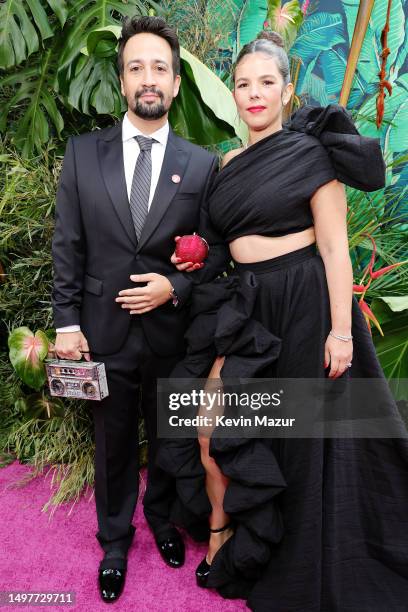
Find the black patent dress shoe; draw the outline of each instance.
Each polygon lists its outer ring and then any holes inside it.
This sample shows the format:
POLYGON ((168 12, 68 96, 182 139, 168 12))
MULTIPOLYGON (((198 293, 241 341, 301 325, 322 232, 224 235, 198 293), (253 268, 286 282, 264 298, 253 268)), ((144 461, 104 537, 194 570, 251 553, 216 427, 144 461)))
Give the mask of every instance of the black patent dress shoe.
POLYGON ((156 540, 156 543, 161 556, 168 566, 174 568, 178 568, 183 566, 185 559, 185 547, 181 535, 177 533, 166 538, 156 540))
POLYGON ((100 565, 98 579, 100 595, 104 602, 109 603, 116 601, 120 596, 124 587, 127 568, 127 564, 126 559, 120 558, 116 559, 112 558, 107 563, 105 558, 100 565))

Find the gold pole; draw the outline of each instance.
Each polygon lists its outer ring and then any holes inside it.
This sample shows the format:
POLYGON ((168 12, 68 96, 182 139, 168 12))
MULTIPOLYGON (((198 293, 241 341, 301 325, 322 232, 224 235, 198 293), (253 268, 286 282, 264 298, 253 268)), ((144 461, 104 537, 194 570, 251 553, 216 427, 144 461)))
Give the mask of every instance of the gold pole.
POLYGON ((351 44, 345 73, 339 101, 340 106, 346 107, 349 97, 359 57, 375 0, 360 0, 359 8, 355 25, 351 44))

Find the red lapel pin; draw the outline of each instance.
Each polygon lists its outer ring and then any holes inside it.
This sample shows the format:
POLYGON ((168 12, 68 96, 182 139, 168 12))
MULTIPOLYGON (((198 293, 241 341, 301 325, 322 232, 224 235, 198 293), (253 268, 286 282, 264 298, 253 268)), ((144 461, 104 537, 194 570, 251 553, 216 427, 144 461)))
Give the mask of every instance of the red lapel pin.
POLYGON ((171 179, 173 183, 179 183, 181 181, 181 177, 179 175, 175 174, 173 175, 172 175, 171 179))

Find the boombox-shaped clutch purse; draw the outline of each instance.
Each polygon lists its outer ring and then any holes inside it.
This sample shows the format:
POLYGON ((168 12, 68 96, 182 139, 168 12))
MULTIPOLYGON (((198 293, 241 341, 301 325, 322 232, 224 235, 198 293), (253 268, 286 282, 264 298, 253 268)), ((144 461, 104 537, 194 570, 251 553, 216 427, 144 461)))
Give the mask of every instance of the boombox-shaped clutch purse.
POLYGON ((53 396, 82 399, 95 400, 101 400, 109 395, 106 376, 105 365, 101 362, 67 360, 61 359, 46 359, 45 363, 47 374, 50 393, 53 396))

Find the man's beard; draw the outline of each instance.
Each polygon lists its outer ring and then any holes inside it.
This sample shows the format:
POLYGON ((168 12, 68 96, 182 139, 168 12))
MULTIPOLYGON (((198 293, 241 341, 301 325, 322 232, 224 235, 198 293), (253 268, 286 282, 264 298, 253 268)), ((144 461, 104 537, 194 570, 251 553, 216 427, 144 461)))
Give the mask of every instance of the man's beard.
POLYGON ((161 118, 168 112, 170 105, 166 106, 164 102, 164 94, 159 90, 153 88, 149 88, 135 94, 135 98, 132 110, 136 115, 142 119, 149 120, 156 120, 161 118), (149 103, 142 102, 140 98, 144 93, 153 93, 159 96, 159 101, 154 103, 149 103))

